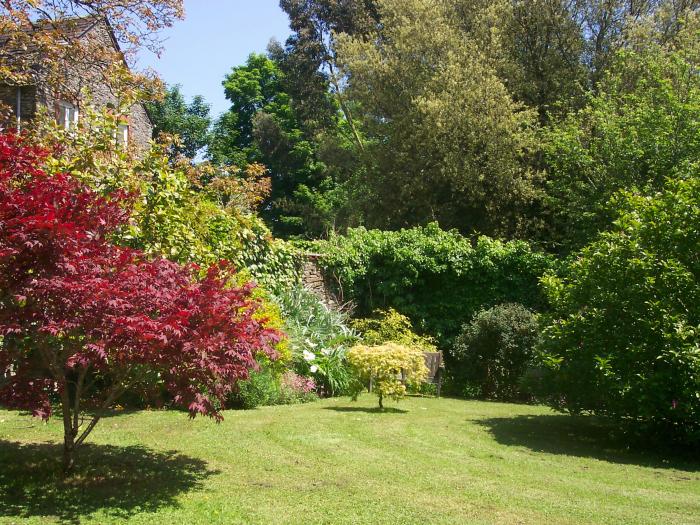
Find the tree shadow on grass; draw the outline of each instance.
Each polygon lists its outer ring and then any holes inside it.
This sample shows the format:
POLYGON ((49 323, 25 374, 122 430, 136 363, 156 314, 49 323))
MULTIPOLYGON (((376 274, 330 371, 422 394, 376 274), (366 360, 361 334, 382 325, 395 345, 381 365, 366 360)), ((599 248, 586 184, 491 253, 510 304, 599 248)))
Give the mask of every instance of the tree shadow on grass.
POLYGON ((391 407, 386 407, 382 408, 378 407, 368 407, 354 406, 352 407, 324 407, 325 410, 329 410, 339 412, 362 412, 366 413, 387 414, 404 414, 409 412, 402 409, 391 407))
POLYGON ((673 449, 661 450, 658 446, 654 447, 632 441, 624 436, 620 430, 604 420, 591 416, 549 415, 533 416, 521 415, 513 417, 473 420, 474 423, 487 427, 490 433, 498 443, 510 446, 524 446, 535 452, 593 458, 615 463, 637 465, 656 468, 671 468, 693 472, 700 471, 700 460, 690 453, 673 449))
POLYGON ((27 518, 34 516, 57 517, 61 522, 76 523, 97 511, 102 511, 118 519, 126 519, 138 513, 155 511, 163 507, 176 507, 178 494, 200 488, 202 480, 216 472, 208 469, 204 461, 172 452, 160 452, 137 446, 122 447, 105 445, 85 445, 80 451, 75 474, 64 478, 61 473, 60 460, 63 446, 54 443, 28 444, 0 440, 0 517, 27 518))

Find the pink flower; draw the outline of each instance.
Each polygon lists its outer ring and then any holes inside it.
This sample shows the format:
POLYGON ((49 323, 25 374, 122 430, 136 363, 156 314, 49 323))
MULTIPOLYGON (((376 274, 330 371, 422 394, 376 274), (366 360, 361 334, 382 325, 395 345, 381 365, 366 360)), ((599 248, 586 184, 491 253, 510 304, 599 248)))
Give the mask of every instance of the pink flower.
POLYGON ((295 391, 303 393, 309 393, 316 390, 316 385, 313 379, 301 376, 291 371, 287 371, 282 378, 282 383, 289 388, 295 391))

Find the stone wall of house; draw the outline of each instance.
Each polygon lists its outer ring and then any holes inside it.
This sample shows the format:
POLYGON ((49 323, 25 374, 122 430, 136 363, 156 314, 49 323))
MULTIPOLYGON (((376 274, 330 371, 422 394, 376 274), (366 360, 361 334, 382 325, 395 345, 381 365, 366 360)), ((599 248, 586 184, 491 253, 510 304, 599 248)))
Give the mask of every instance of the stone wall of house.
MULTIPOLYGON (((35 113, 38 105, 44 105, 50 115, 58 114, 58 102, 63 101, 76 105, 80 112, 88 104, 100 109, 106 107, 119 107, 119 101, 103 78, 101 69, 91 64, 75 62, 66 65, 66 78, 59 94, 41 82, 41 70, 37 69, 37 84, 40 88, 22 87, 22 118, 31 118, 35 113)), ((143 104, 136 104, 130 108, 127 123, 129 127, 129 144, 138 156, 144 153, 152 136, 152 123, 143 104)), ((111 47, 115 45, 108 27, 104 21, 99 21, 86 27, 85 32, 81 37, 92 41, 90 45, 111 47)), ((0 87, 0 100, 14 109, 16 106, 16 87, 0 87)))
POLYGON ((318 297, 328 308, 335 309, 341 309, 341 303, 333 292, 318 263, 318 260, 321 256, 317 254, 307 254, 306 259, 304 263, 302 275, 302 283, 304 287, 318 297))
MULTIPOLYGON (((73 64, 74 71, 68 71, 69 79, 67 84, 70 93, 62 95, 75 98, 67 102, 76 103, 79 108, 88 103, 96 108, 113 107, 119 107, 119 101, 108 84, 104 82, 101 71, 93 67, 73 64)), ((139 155, 145 152, 152 137, 152 124, 143 104, 136 104, 130 108, 127 123, 129 127, 129 145, 139 155)), ((114 43, 108 28, 104 22, 99 22, 82 37, 94 40, 91 45, 114 47, 114 43)), ((46 103, 50 111, 56 111, 57 97, 54 93, 46 96, 46 103)))
POLYGON ((129 118, 129 125, 130 141, 140 157, 147 149, 153 133, 153 124, 145 108, 142 104, 137 104, 131 107, 129 118))
MULTIPOLYGON (((140 103, 132 106, 129 111, 126 122, 129 127, 128 136, 128 145, 136 152, 137 156, 141 156, 148 148, 149 142, 152 137, 152 132, 153 126, 144 106, 140 103)), ((86 87, 82 93, 87 93, 86 98, 76 101, 79 108, 83 108, 88 103, 96 108, 113 107, 117 107, 119 103, 118 99, 114 96, 108 86, 101 82, 95 82, 93 85, 86 87)), ((56 113, 58 100, 55 96, 48 95, 47 98, 47 107, 56 113)))

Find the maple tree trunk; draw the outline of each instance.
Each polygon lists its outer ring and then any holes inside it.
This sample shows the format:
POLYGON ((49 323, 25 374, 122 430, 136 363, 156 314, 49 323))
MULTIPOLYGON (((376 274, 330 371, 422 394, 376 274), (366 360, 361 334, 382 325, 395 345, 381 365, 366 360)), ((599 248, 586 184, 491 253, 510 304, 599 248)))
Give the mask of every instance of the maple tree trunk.
POLYGON ((64 429, 63 465, 64 474, 70 473, 74 466, 75 436, 76 432, 73 425, 69 394, 67 388, 63 388, 61 395, 63 417, 64 429))
POLYGON ((67 429, 64 434, 63 462, 63 470, 64 474, 69 474, 73 470, 75 463, 75 447, 74 438, 72 433, 72 429, 67 429))
POLYGON ((380 409, 382 409, 384 408, 383 403, 383 395, 381 392, 379 395, 379 405, 380 409))
MULTIPOLYGON (((66 430, 64 441, 64 471, 69 472, 73 468, 74 460, 75 450, 81 446, 105 413, 118 397, 123 394, 127 387, 118 382, 112 388, 103 403, 99 408, 85 429, 77 436, 80 429, 79 416, 79 406, 80 398, 76 396, 74 411, 74 422, 72 426, 70 424, 70 417, 64 419, 64 425, 67 420, 70 427, 70 431, 66 430)), ((82 377, 78 383, 77 395, 81 393, 82 385, 82 377)))

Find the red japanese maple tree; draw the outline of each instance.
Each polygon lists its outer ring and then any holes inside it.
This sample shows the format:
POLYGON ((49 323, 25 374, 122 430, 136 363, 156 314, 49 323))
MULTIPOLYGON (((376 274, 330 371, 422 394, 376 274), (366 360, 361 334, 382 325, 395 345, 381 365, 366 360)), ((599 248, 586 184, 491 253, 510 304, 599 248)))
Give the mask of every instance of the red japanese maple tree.
POLYGON ((150 374, 158 373, 177 404, 187 407, 192 417, 200 413, 220 419, 219 407, 239 379, 247 378, 259 351, 275 359, 274 343, 279 335, 253 316, 258 306, 251 296, 252 286, 229 286, 232 269, 224 263, 211 267, 201 279, 198 267, 183 266, 164 259, 148 259, 138 251, 117 247, 109 242, 109 234, 128 220, 129 196, 117 193, 104 198, 68 175, 48 175, 41 168, 46 151, 26 145, 17 135, 0 134, 0 351, 0 402, 10 407, 31 410, 38 417, 49 418, 53 401, 60 405, 64 424, 64 469, 71 470, 76 452, 104 413, 123 392, 150 374), (83 417, 84 406, 90 409, 90 417, 83 417))

